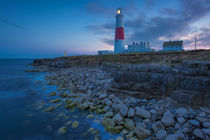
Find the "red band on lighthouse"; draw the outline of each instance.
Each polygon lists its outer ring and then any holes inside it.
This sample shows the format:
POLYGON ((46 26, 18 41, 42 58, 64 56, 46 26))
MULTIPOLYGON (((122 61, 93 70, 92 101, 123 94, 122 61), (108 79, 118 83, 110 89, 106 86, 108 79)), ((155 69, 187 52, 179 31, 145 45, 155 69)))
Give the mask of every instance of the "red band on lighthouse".
POLYGON ((124 40, 124 28, 122 27, 117 27, 116 29, 115 36, 115 40, 122 39, 120 40, 124 40))

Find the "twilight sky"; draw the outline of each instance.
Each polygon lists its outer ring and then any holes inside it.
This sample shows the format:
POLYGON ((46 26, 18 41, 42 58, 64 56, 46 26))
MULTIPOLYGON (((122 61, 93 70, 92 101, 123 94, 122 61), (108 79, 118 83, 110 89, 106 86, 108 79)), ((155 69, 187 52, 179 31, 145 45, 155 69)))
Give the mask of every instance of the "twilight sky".
POLYGON ((26 58, 49 57, 62 56, 65 49, 69 55, 96 54, 98 49, 113 49, 115 25, 115 19, 116 9, 119 7, 123 9, 125 20, 125 41, 127 45, 135 41, 141 41, 150 42, 151 46, 157 50, 161 49, 163 41, 171 39, 172 40, 184 40, 184 45, 185 49, 194 49, 194 35, 197 34, 198 44, 197 43, 199 49, 210 49, 210 0, 0 0, 0 58, 26 58))

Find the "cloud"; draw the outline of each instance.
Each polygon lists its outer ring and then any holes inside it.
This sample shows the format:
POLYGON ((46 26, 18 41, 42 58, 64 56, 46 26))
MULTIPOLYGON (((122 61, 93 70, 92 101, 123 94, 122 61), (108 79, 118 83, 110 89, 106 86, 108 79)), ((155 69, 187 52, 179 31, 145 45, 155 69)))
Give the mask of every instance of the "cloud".
POLYGON ((161 10, 160 8, 160 13, 165 14, 170 16, 177 15, 177 11, 173 9, 167 8, 162 8, 161 10))
POLYGON ((0 22, 2 22, 6 24, 14 27, 18 29, 23 29, 25 28, 17 24, 4 19, 0 17, 0 22))

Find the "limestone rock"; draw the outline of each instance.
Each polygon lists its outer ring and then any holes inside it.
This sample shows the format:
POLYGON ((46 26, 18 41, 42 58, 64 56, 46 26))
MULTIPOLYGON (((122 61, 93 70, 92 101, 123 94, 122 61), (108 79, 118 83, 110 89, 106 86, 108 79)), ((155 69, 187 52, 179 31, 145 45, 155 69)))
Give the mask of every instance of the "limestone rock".
POLYGON ((74 121, 72 124, 72 128, 74 128, 78 127, 79 123, 80 122, 74 121))
POLYGON ((62 135, 66 133, 67 129, 66 127, 62 127, 58 129, 58 134, 62 135))
POLYGON ((128 107, 124 104, 121 104, 120 107, 120 112, 122 116, 127 116, 128 111, 128 107))
POLYGON ((117 123, 121 122, 123 119, 123 118, 118 112, 112 119, 117 123))
POLYGON ((102 124, 107 127, 109 126, 114 127, 115 125, 115 124, 114 120, 113 120, 109 118, 105 118, 102 120, 102 124))
POLYGON ((137 115, 145 119, 149 119, 151 117, 150 112, 146 110, 139 107, 134 108, 136 109, 136 115, 137 115))
POLYGON ((113 117, 113 112, 108 112, 107 113, 106 112, 104 116, 105 118, 109 118, 113 117))
POLYGON ((138 138, 140 139, 144 139, 148 138, 151 134, 150 130, 146 129, 142 127, 140 126, 142 125, 137 124, 137 125, 134 131, 138 138))
POLYGON ((183 108, 179 108, 176 110, 176 114, 181 117, 187 115, 188 113, 188 112, 185 108, 181 107, 183 108))
POLYGON ((205 139, 205 138, 201 130, 199 129, 194 129, 193 134, 194 135, 199 138, 204 139, 205 139))
POLYGON ((158 130, 156 134, 156 138, 159 140, 163 140, 167 135, 167 132, 166 131, 161 129, 162 130, 158 130))
POLYGON ((159 121, 155 122, 152 126, 152 128, 155 132, 161 129, 164 130, 165 130, 165 126, 159 121))
POLYGON ((128 111, 128 116, 129 118, 134 117, 135 111, 134 109, 130 108, 128 111))
POLYGON ((161 121, 166 127, 174 125, 174 118, 173 113, 172 115, 170 111, 166 111, 168 112, 165 112, 163 117, 162 117, 161 121))
POLYGON ((124 126, 126 128, 129 130, 131 130, 135 128, 135 125, 133 120, 129 119, 125 121, 124 126))

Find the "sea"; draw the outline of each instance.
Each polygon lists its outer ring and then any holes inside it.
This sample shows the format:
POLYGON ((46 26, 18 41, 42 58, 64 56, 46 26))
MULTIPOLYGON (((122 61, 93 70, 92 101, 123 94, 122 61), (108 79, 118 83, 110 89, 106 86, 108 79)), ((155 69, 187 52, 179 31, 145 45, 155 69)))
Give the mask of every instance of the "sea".
POLYGON ((90 140, 95 138, 95 134, 89 132, 91 127, 94 130, 100 132, 96 135, 103 140, 115 138, 119 135, 113 135, 106 132, 104 127, 99 123, 100 117, 95 114, 96 118, 88 119, 86 116, 91 113, 87 111, 82 111, 77 109, 73 111, 65 108, 65 105, 62 105, 51 112, 46 112, 45 109, 51 106, 56 106, 52 103, 48 102, 56 97, 49 97, 49 93, 57 90, 57 87, 54 85, 48 85, 44 78, 48 74, 45 72, 25 72, 25 70, 33 69, 31 65, 34 61, 31 59, 0 59, 0 140, 90 140), (67 123, 73 121, 78 121, 79 123, 78 128, 73 128, 67 123), (58 133, 58 129, 65 126, 66 126, 67 130, 63 135, 58 133))

